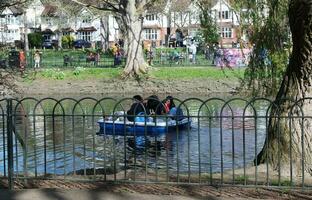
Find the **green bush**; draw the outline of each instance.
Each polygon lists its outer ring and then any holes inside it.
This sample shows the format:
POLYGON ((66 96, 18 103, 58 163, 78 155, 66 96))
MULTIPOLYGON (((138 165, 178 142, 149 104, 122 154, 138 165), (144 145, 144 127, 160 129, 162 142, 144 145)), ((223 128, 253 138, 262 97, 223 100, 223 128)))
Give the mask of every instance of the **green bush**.
POLYGON ((73 36, 69 35, 64 35, 66 36, 62 36, 62 44, 63 48, 72 48, 74 40, 73 36))
POLYGON ((108 48, 106 52, 105 53, 110 56, 114 56, 113 49, 112 48, 108 48))
POLYGON ((48 69, 41 72, 41 73, 43 77, 56 79, 57 80, 63 80, 65 77, 65 73, 59 69, 48 69))
POLYGON ((85 71, 85 68, 81 67, 76 67, 73 72, 73 73, 75 76, 79 76, 81 72, 85 71))
POLYGON ((54 71, 54 69, 48 69, 41 72, 41 73, 43 77, 49 78, 53 77, 54 71))
POLYGON ((54 79, 61 80, 63 80, 65 77, 65 73, 61 71, 58 69, 55 74, 54 79))
POLYGON ((41 48, 43 40, 42 34, 40 33, 30 33, 29 32, 28 37, 29 44, 31 48, 35 47, 37 48, 41 48))

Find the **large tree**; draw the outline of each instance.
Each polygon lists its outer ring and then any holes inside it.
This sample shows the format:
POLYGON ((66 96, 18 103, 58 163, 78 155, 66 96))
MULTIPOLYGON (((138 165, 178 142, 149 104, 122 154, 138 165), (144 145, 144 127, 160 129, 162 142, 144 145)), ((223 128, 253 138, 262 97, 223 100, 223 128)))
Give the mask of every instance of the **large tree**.
POLYGON ((297 104, 303 109, 301 110, 297 109, 291 110, 292 103, 286 99, 298 100, 305 97, 312 97, 312 92, 311 88, 312 80, 312 0, 290 0, 289 5, 289 21, 293 42, 293 51, 285 74, 280 88, 276 98, 276 106, 272 107, 271 118, 269 124, 269 130, 265 145, 256 160, 256 164, 267 162, 271 164, 276 168, 283 165, 289 166, 290 162, 295 163, 294 167, 301 169, 304 167, 305 171, 312 174, 312 126, 311 119, 306 118, 302 119, 301 117, 287 120, 283 118, 277 119, 276 116, 288 116, 288 114, 295 116, 303 116, 302 110, 305 116, 311 116, 312 112, 312 104, 311 100, 306 99, 297 104), (304 160, 304 166, 302 164, 304 160))
POLYGON ((93 1, 85 0, 71 0, 81 5, 98 9, 98 10, 107 11, 114 13, 119 20, 120 24, 119 25, 123 27, 126 32, 123 34, 127 37, 125 39, 127 42, 127 58, 126 65, 124 69, 123 74, 125 77, 130 76, 136 76, 147 72, 148 65, 144 58, 142 47, 142 42, 143 40, 142 35, 143 25, 143 21, 146 9, 151 6, 157 2, 157 0, 91 0, 93 1))

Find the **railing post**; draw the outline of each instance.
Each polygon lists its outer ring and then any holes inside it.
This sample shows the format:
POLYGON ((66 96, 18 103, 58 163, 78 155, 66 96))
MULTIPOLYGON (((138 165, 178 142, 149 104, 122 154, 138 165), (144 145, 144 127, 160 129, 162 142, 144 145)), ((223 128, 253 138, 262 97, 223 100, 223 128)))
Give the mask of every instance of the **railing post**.
POLYGON ((8 158, 8 185, 10 190, 14 189, 14 185, 13 178, 14 174, 13 167, 13 126, 13 122, 12 103, 12 99, 7 99, 7 140, 8 158))

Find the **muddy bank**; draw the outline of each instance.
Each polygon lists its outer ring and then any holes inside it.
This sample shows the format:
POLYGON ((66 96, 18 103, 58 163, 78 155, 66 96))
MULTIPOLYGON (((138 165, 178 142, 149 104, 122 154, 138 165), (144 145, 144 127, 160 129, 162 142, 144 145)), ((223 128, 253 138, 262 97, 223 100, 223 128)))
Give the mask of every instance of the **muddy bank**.
POLYGON ((225 78, 221 80, 198 79, 194 80, 162 80, 150 79, 142 81, 131 80, 111 79, 77 80, 54 80, 38 79, 31 81, 25 81, 21 79, 15 81, 17 87, 18 93, 22 95, 27 95, 50 96, 57 95, 64 96, 81 95, 79 96, 88 95, 103 95, 107 96, 122 95, 129 96, 127 95, 137 94, 146 95, 151 94, 164 95, 169 94, 178 96, 182 94, 185 96, 189 94, 193 96, 197 94, 203 96, 220 93, 227 93, 229 94, 236 93, 240 84, 238 79, 229 79, 225 78))

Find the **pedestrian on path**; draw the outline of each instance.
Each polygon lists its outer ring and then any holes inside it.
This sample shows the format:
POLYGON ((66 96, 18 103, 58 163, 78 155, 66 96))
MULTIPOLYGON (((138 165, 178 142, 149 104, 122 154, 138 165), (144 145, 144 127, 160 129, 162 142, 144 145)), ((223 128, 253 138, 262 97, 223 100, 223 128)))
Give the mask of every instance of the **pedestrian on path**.
POLYGON ((22 49, 19 53, 20 68, 21 76, 25 75, 24 74, 25 67, 26 65, 26 60, 25 53, 22 49))
POLYGON ((40 58, 40 53, 37 49, 34 55, 34 61, 35 63, 34 68, 40 68, 40 62, 41 56, 40 58))

